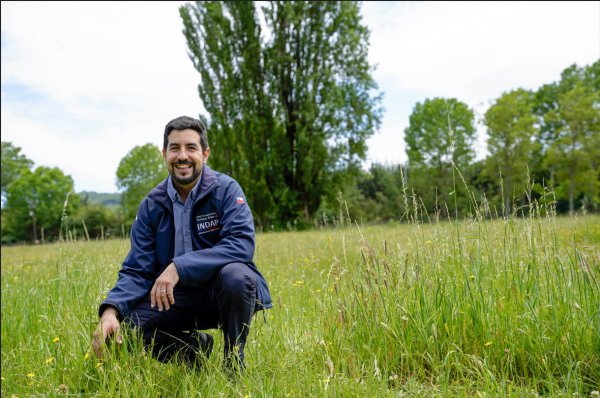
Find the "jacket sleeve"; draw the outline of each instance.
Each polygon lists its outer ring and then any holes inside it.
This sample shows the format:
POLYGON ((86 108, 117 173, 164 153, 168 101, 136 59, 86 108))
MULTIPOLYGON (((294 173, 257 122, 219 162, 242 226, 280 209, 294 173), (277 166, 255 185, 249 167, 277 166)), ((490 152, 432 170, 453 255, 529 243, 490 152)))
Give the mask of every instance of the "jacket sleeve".
POLYGON ((230 263, 237 262, 249 264, 253 261, 255 246, 254 224, 252 214, 241 188, 235 180, 231 179, 224 188, 223 195, 217 195, 223 199, 221 205, 223 210, 221 221, 222 228, 220 234, 221 240, 213 247, 186 253, 173 259, 180 278, 180 282, 184 285, 196 285, 207 281, 224 266, 230 263))
POLYGON ((107 306, 113 306, 118 310, 121 320, 127 317, 135 304, 150 291, 155 279, 154 272, 155 252, 156 244, 155 233, 149 220, 148 205, 148 198, 141 205, 131 229, 131 248, 123 263, 122 267, 118 274, 118 279, 116 285, 109 293, 105 301, 100 305, 99 312, 100 317, 107 306))

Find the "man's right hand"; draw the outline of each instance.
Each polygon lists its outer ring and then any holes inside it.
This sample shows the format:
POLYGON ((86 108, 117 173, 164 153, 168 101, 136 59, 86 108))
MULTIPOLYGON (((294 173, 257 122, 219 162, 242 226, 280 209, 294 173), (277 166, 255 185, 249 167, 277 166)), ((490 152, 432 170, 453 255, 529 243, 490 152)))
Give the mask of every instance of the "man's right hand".
POLYGON ((115 339, 118 344, 122 344, 122 337, 120 333, 120 324, 118 320, 118 313, 115 307, 108 307, 102 314, 100 321, 94 333, 93 334, 92 347, 98 359, 102 357, 102 347, 108 335, 115 335, 115 339))

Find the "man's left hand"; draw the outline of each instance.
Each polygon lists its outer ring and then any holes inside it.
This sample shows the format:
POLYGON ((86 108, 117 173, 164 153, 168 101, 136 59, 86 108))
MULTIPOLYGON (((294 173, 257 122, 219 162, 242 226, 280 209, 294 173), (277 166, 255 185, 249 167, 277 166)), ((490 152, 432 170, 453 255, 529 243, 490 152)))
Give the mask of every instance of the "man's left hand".
POLYGON ((164 306, 165 310, 169 310, 171 305, 175 303, 173 291, 175 286, 179 280, 178 273, 174 263, 171 263, 161 274, 156 280, 154 285, 150 293, 151 299, 151 307, 158 306, 158 310, 162 311, 164 306))

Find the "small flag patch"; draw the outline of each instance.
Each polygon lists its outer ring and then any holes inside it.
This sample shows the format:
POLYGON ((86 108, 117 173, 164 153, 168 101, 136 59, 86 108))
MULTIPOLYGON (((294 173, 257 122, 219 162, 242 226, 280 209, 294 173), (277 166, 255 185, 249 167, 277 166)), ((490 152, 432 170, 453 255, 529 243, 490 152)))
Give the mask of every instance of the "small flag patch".
POLYGON ((244 204, 245 202, 244 198, 242 197, 238 197, 236 198, 237 204, 244 204))

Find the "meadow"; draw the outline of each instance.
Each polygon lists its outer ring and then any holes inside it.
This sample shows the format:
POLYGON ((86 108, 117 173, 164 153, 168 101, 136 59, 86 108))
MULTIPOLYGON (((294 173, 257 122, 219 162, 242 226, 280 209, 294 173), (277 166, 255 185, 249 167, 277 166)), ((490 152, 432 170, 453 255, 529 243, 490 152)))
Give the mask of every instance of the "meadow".
POLYGON ((111 347, 102 361, 94 357, 90 347, 91 334, 97 323, 97 307, 114 283, 121 263, 129 248, 128 240, 81 241, 32 246, 3 247, 1 258, 1 396, 6 397, 52 396, 119 397, 374 397, 598 397, 600 388, 600 215, 574 217, 537 216, 503 220, 470 220, 364 226, 347 222, 313 231, 257 234, 256 262, 269 282, 275 307, 254 317, 246 350, 247 370, 232 380, 222 369, 222 334, 213 329, 216 347, 202 370, 192 371, 178 363, 160 364, 145 353, 135 336, 125 335, 129 349, 111 347))

